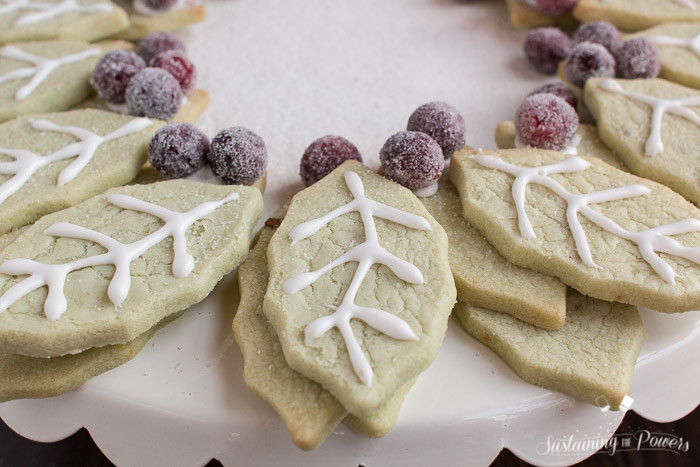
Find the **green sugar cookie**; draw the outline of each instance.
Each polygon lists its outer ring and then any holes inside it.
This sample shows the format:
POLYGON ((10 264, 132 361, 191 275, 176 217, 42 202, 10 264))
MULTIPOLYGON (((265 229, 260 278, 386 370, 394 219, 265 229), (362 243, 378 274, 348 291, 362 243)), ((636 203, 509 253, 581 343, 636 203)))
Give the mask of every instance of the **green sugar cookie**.
POLYGON ((163 123, 159 121, 133 117, 95 110, 77 110, 59 113, 24 117, 0 124, 0 156, 3 160, 0 165, 0 233, 5 233, 35 221, 42 216, 74 205, 115 186, 126 184, 136 176, 147 158, 147 149, 152 135, 163 123))
POLYGON ((455 312, 465 330, 473 337, 493 350, 523 379, 532 384, 573 396, 598 406, 617 410, 630 391, 635 363, 644 339, 644 331, 641 318, 635 308, 628 305, 599 301, 570 290, 567 300, 567 322, 561 329, 553 331, 544 330, 525 323, 505 314, 471 306, 460 302, 455 306, 455 312))
POLYGON ((264 312, 279 338, 288 364, 294 369, 322 385, 353 415, 363 417, 372 414, 406 383, 412 380, 431 363, 443 338, 456 293, 447 255, 447 238, 442 228, 410 191, 376 174, 358 162, 348 161, 322 180, 296 195, 291 202, 288 213, 270 242, 267 254, 270 278, 264 304, 264 312))
POLYGON ((596 158, 566 155, 558 152, 526 148, 494 151, 461 151, 453 157, 450 174, 459 191, 465 218, 485 236, 505 258, 517 265, 559 277, 563 282, 591 297, 642 306, 665 312, 682 312, 700 308, 700 210, 663 185, 617 170, 596 158))
POLYGON ((174 180, 148 185, 137 185, 112 189, 75 206, 43 217, 0 253, 0 352, 37 357, 61 356, 91 348, 128 342, 145 332, 166 317, 185 309, 206 297, 222 276, 236 268, 248 253, 251 230, 263 209, 260 191, 256 188, 236 186, 217 186, 183 180, 174 180))
POLYGON ((107 0, 6 0, 0 7, 0 43, 33 41, 37 40, 41 41, 57 39, 72 39, 90 42, 110 36, 126 28, 130 23, 124 10, 107 0))
POLYGON ((666 185, 695 203, 700 203, 700 128, 700 91, 660 79, 621 80, 605 79, 589 79, 586 84, 584 97, 587 106, 595 117, 600 138, 619 155, 632 173, 666 185))
MULTIPOLYGON (((371 437, 380 437, 388 433, 394 425, 406 393, 413 385, 414 381, 407 383, 378 410, 369 417, 360 419, 348 415, 343 406, 317 383, 290 368, 286 361, 280 344, 274 330, 263 314, 263 301, 268 284, 267 251, 270 240, 281 220, 273 217, 266 223, 248 257, 238 270, 238 280, 241 293, 241 300, 233 322, 233 329, 244 360, 244 379, 248 387, 272 406, 284 422, 294 443, 302 449, 308 450, 318 447, 344 417, 346 424, 354 430, 371 437)), ((283 213, 277 215, 280 219, 283 213)))
POLYGON ((437 193, 430 197, 420 198, 426 208, 444 229, 448 237, 450 266, 454 277, 459 299, 472 305, 491 309, 507 313, 534 325, 548 329, 558 329, 564 324, 566 313, 566 286, 556 278, 516 266, 509 262, 498 253, 479 232, 464 219, 458 192, 445 174, 440 181, 437 193))
POLYGON ((631 31, 638 31, 664 22, 685 21, 700 22, 700 2, 696 0, 579 0, 573 11, 573 16, 582 22, 607 21, 624 30, 631 31))
POLYGON ((85 100, 93 92, 89 80, 98 61, 106 52, 124 47, 125 43, 121 41, 108 41, 97 44, 92 44, 71 40, 58 40, 56 41, 20 43, 0 46, 0 122, 24 115, 67 110, 73 106, 85 100))

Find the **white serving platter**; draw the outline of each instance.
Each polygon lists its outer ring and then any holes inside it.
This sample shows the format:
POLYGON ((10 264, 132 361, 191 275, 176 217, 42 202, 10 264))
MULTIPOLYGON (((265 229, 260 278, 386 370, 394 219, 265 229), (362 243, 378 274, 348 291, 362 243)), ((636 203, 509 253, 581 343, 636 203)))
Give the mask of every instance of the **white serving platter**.
MULTIPOLYGON (((321 448, 307 454, 294 447, 277 415, 245 386, 242 379, 242 359, 230 329, 237 302, 234 274, 226 277, 210 296, 160 332, 134 360, 94 379, 77 390, 53 399, 16 401, 0 404, 0 417, 19 434, 38 441, 57 441, 85 426, 105 454, 118 465, 200 465, 215 457, 227 465, 415 465, 429 462, 444 465, 488 465, 505 446, 527 462, 543 465, 568 465, 588 457, 613 434, 624 416, 524 383, 494 353, 467 335, 453 318, 437 359, 408 395, 395 429, 385 439, 367 439, 340 425, 321 448), (554 442, 571 438, 588 447, 574 452, 550 452, 554 442)), ((468 143, 476 147, 493 148, 493 131, 500 120, 511 118, 522 99, 536 86, 552 80, 529 69, 521 51, 524 32, 510 26, 503 2, 484 1, 465 6, 450 0, 214 0, 207 3, 208 20, 184 32, 190 55, 199 67, 199 86, 212 92, 212 105, 199 124, 211 137, 226 126, 245 125, 265 138, 270 157, 266 210, 269 215, 302 186, 298 174, 298 161, 308 143, 328 133, 345 136, 357 145, 369 166, 378 166, 377 153, 388 136, 405 128, 407 118, 418 105, 433 100, 446 100, 459 108, 467 121, 468 143)), ((661 422, 679 419, 700 403, 700 311, 670 316, 642 309, 647 336, 635 372, 632 409, 644 417, 661 422)))

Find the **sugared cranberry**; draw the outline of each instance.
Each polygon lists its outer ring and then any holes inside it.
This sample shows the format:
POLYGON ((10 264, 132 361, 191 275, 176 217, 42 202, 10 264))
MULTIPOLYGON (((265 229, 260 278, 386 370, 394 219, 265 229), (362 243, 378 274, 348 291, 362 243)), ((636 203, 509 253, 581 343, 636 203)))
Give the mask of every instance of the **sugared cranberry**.
POLYGON ((583 87, 588 78, 595 77, 615 77, 615 60, 608 50, 604 46, 590 42, 583 42, 574 46, 566 59, 564 71, 568 80, 576 86, 583 87))
POLYGON ((598 21, 581 24, 574 34, 573 39, 574 44, 585 42, 590 42, 599 44, 605 47, 610 53, 614 55, 621 45, 621 41, 619 32, 613 24, 605 21, 598 21))
POLYGON ((209 149, 209 139, 201 130, 189 123, 176 122, 160 128, 151 139, 148 150, 148 159, 151 165, 162 174, 168 177, 177 178, 189 175, 204 166, 209 149))
POLYGON ((573 91, 567 86, 561 82, 555 82, 553 83, 546 84, 536 89, 528 95, 544 94, 545 93, 552 94, 563 99, 576 110, 577 99, 573 91))
POLYGON ((410 131, 398 133, 389 138, 380 151, 380 161, 385 176, 390 179, 412 190, 428 187, 439 180, 444 168, 444 157, 441 148, 438 143, 425 133, 410 131))
POLYGON ((348 160, 354 160, 362 162, 362 158, 358 149, 349 141, 343 137, 328 135, 316 140, 307 147, 301 159, 300 166, 300 175, 306 187, 311 185, 327 175, 344 162, 348 160))
POLYGON ((223 184, 251 185, 264 175, 267 163, 267 152, 264 142, 260 136, 243 127, 232 127, 223 130, 215 136, 211 143, 211 149, 208 156, 212 171, 223 184))
POLYGON ((545 14, 549 16, 555 17, 559 17, 564 15, 570 12, 579 0, 535 0, 537 7, 545 14))
POLYGON ((159 54, 152 59, 149 66, 163 69, 170 73, 178 82, 184 94, 189 93, 194 87, 196 80, 197 73, 194 65, 187 57, 185 53, 179 50, 170 50, 159 54))
POLYGON ((528 35, 524 44, 524 51, 527 58, 537 71, 546 74, 552 74, 556 72, 558 63, 566 57, 571 47, 571 41, 567 35, 558 28, 550 27, 544 27, 531 30, 528 35))
POLYGON ((525 99, 518 109, 515 116, 515 126, 518 139, 523 143, 529 146, 543 149, 562 150, 570 144, 576 132, 578 124, 578 116, 574 109, 562 99, 552 94, 536 94, 525 99))
POLYGON ((126 89, 131 79, 138 73, 146 67, 144 60, 133 52, 126 50, 114 50, 105 54, 98 62, 93 72, 90 82, 92 86, 98 94, 100 98, 115 104, 120 104, 125 102, 125 95, 126 89))
POLYGON ((407 130, 425 133, 434 139, 440 146, 446 159, 450 157, 454 151, 462 148, 465 143, 465 123, 463 117, 455 107, 444 102, 435 101, 425 104, 419 107, 413 112, 408 121, 407 130))
POLYGON ((158 68, 145 68, 131 79, 126 91, 126 101, 128 106, 129 114, 137 116, 142 116, 164 120, 169 120, 176 115, 180 108, 183 96, 180 86, 176 79, 165 70, 158 68))
POLYGON ((654 45, 648 40, 644 38, 635 38, 627 41, 622 45, 615 56, 617 64, 617 76, 626 79, 648 79, 657 77, 660 71, 661 66, 659 53, 654 45))
POLYGON ((148 63, 156 56, 163 52, 171 50, 179 50, 186 53, 186 47, 183 41, 173 34, 165 32, 155 32, 147 35, 137 44, 136 53, 139 55, 148 63))
POLYGON ((134 0, 134 7, 139 11, 144 10, 148 13, 148 10, 163 12, 161 11, 166 11, 172 8, 177 4, 178 0, 134 0))

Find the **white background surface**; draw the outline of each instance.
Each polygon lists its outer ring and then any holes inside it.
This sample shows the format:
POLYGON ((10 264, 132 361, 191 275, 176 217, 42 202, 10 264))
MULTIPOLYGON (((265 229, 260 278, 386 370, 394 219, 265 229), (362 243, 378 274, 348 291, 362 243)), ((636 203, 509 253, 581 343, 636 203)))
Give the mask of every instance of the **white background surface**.
MULTIPOLYGON (((58 441, 84 425, 107 456, 119 465, 199 465, 214 457, 229 465, 398 465, 440 462, 444 465, 488 464, 505 445, 529 462, 551 465, 571 464, 591 454, 591 450, 568 455, 545 454, 548 438, 608 439, 623 417, 522 382, 494 353, 472 339, 452 320, 437 359, 409 394, 394 431, 382 440, 365 439, 341 425, 322 447, 308 454, 294 447, 277 415, 246 388, 242 380, 242 362, 230 326, 237 303, 233 274, 220 283, 213 294, 160 332, 132 362, 94 379, 80 389, 54 399, 0 403, 0 416, 20 434, 40 441, 58 441)), ((493 147, 493 131, 498 121, 511 117, 524 96, 547 80, 529 69, 520 52, 524 33, 509 26, 503 1, 485 1, 463 6, 448 0, 220 0, 208 2, 208 20, 182 33, 200 70, 199 86, 212 92, 212 105, 199 123, 211 137, 226 126, 246 126, 264 137, 270 156, 266 213, 272 213, 301 186, 297 164, 306 145, 326 133, 344 135, 358 146, 368 166, 377 167, 377 153, 388 136, 404 128, 409 115, 420 103, 443 99, 458 107, 467 121, 467 143, 479 147, 493 147)), ((700 312, 669 316, 643 311, 647 337, 635 374, 632 409, 652 420, 669 421, 689 413, 699 402, 700 312)))

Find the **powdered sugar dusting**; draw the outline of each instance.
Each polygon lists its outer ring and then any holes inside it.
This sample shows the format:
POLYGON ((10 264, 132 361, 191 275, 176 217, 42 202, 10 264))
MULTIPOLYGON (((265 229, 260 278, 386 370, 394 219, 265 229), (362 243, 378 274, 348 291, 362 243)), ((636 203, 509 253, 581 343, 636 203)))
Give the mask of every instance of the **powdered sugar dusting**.
POLYGON ((331 2, 321 0, 223 1, 207 2, 207 20, 179 33, 188 45, 188 56, 198 65, 198 86, 211 92, 212 102, 197 124, 211 137, 228 126, 240 125, 254 130, 265 142, 269 154, 268 182, 265 195, 265 215, 271 215, 293 194, 305 186, 299 176, 299 161, 309 143, 326 134, 342 135, 357 146, 367 166, 378 168, 378 152, 389 136, 404 129, 409 116, 419 105, 436 100, 448 101, 458 109, 467 123, 466 143, 476 147, 493 148, 493 131, 500 120, 511 119, 515 108, 530 91, 548 80, 529 67, 521 52, 526 31, 512 28, 502 2, 476 2, 465 6, 451 1, 401 0, 359 0, 331 2))

